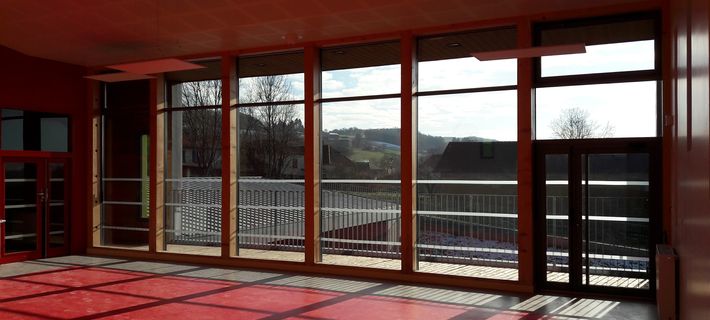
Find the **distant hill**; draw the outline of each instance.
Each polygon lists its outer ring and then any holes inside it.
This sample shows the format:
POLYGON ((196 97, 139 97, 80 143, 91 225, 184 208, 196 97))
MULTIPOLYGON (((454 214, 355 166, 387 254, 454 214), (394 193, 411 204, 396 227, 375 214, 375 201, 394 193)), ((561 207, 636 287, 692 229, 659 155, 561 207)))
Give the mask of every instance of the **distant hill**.
MULTIPOLYGON (((366 129, 353 128, 339 129, 331 131, 343 136, 357 137, 359 135, 361 139, 369 141, 375 141, 387 143, 399 146, 400 144, 400 128, 366 129)), ((473 142, 488 141, 494 141, 491 139, 482 138, 473 136, 467 137, 449 137, 435 136, 419 133, 418 138, 418 146, 419 150, 434 153, 442 153, 449 142, 456 141, 469 141, 473 142)))

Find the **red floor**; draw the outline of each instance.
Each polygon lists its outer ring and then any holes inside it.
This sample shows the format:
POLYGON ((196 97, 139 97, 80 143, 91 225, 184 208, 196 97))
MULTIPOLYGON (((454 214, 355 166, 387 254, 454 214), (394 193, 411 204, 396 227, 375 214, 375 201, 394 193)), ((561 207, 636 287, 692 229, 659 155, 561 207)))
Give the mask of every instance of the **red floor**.
POLYGON ((572 319, 583 320, 624 319, 656 319, 655 305, 647 303, 543 295, 519 296, 371 281, 261 271, 215 268, 200 266, 94 257, 71 256, 0 265, 0 320, 21 319, 293 319, 311 320, 330 319, 384 320, 407 319, 501 320, 505 319, 534 320, 572 319))
MULTIPOLYGON (((66 269, 0 279, 0 319, 92 319, 96 318, 119 319, 357 319, 434 319, 467 318, 477 309, 468 306, 373 295, 361 292, 349 293, 275 285, 269 285, 264 281, 245 283, 136 272, 94 267, 74 267, 66 269)), ((515 312, 481 313, 487 319, 520 319, 527 314, 515 312)))

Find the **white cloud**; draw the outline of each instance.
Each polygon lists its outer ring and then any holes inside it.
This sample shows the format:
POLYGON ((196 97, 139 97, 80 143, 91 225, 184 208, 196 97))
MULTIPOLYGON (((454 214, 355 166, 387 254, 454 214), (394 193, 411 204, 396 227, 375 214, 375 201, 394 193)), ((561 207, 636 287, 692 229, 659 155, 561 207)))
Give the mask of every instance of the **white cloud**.
POLYGON ((401 124, 400 99, 383 99, 379 100, 367 100, 332 103, 322 104, 322 126, 324 131, 330 131, 336 129, 355 127, 362 129, 389 128, 399 128, 401 124))
POLYGON ((517 61, 514 59, 490 61, 481 62, 472 57, 465 58, 431 61, 423 62, 419 63, 419 91, 426 91, 439 90, 513 85, 517 84, 517 61))
POLYGON ((515 91, 496 91, 490 92, 420 97, 418 103, 418 130, 422 133, 436 136, 463 137, 473 136, 504 141, 515 141, 517 136, 517 96, 515 91))

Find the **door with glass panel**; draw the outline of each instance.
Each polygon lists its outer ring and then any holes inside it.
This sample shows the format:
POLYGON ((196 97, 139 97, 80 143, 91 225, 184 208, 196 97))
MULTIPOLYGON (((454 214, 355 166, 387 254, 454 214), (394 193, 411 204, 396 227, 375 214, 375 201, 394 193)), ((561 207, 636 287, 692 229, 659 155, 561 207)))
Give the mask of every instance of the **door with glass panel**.
POLYGON ((17 261, 62 255, 67 253, 68 234, 67 229, 67 191, 66 187, 67 169, 67 164, 65 160, 57 160, 22 158, 3 158, 0 162, 2 169, 2 210, 0 214, 0 262, 6 262, 17 261))
POLYGON ((651 294, 654 289, 653 245, 658 242, 657 217, 660 206, 658 177, 660 172, 659 155, 656 139, 627 140, 616 139, 604 141, 547 141, 537 145, 538 199, 537 209, 538 241, 538 283, 549 289, 638 294, 651 294))

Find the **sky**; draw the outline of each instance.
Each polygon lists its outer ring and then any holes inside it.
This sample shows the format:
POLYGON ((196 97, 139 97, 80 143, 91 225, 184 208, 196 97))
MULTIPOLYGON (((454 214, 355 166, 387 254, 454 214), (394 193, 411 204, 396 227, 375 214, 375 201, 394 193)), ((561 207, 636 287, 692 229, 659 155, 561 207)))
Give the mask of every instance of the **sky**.
MULTIPOLYGON (((614 128, 614 137, 654 136, 656 132, 656 82, 646 82, 547 88, 536 89, 536 139, 554 139, 550 125, 564 109, 576 107, 587 110, 591 121, 602 127, 608 124, 614 128)), ((418 130, 422 133, 436 136, 457 137, 474 136, 501 141, 515 141, 517 134, 517 98, 515 90, 477 93, 423 96, 418 99, 418 130)), ((516 85, 517 64, 515 59, 481 62, 472 57, 466 58, 420 62, 418 84, 420 92, 424 91, 516 85)), ((587 53, 546 57, 542 57, 542 75, 547 76, 652 69, 654 65, 653 40, 615 44, 587 46, 587 53)), ((399 98, 388 99, 327 103, 322 104, 322 126, 325 131, 353 127, 364 129, 400 127, 400 111, 399 98)), ((398 93, 400 89, 400 65, 387 66, 328 71, 322 73, 322 97, 327 98, 398 93)), ((303 75, 289 75, 295 98, 303 99, 303 75)))

